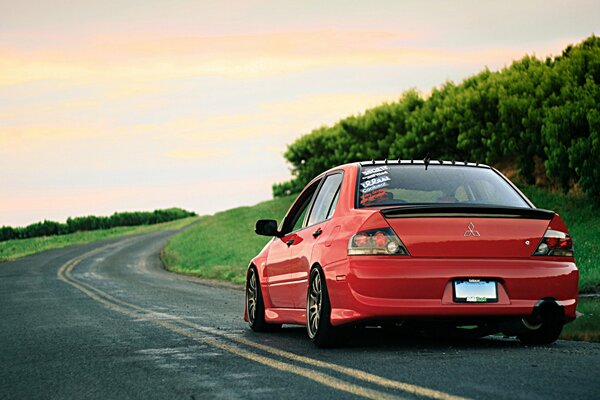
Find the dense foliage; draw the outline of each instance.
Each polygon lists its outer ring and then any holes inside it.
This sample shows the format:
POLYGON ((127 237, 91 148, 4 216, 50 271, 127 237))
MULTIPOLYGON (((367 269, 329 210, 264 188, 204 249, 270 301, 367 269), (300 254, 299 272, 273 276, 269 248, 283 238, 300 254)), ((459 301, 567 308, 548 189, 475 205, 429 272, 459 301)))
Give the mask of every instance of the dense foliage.
POLYGON ((433 159, 467 160, 494 164, 508 160, 519 169, 521 177, 528 183, 535 183, 534 160, 542 160, 549 181, 566 191, 575 184, 596 200, 600 198, 600 38, 593 36, 578 45, 567 47, 560 56, 543 60, 528 56, 497 72, 486 70, 457 84, 449 82, 436 89, 426 99, 414 90, 404 93, 398 101, 367 110, 363 115, 348 117, 331 126, 321 127, 301 137, 288 147, 285 157, 292 167, 293 180, 273 185, 273 193, 277 197, 299 191, 314 176, 334 166, 354 161, 376 159, 422 159, 429 153, 433 159))
POLYGON ((61 223, 53 221, 44 221, 31 224, 25 227, 12 227, 6 226, 0 227, 0 241, 67 234, 82 231, 88 231, 128 226, 148 225, 171 221, 197 215, 196 213, 177 208, 172 208, 168 209, 163 209, 150 212, 125 212, 115 213, 110 216, 89 216, 70 218, 67 219, 66 223, 61 223))

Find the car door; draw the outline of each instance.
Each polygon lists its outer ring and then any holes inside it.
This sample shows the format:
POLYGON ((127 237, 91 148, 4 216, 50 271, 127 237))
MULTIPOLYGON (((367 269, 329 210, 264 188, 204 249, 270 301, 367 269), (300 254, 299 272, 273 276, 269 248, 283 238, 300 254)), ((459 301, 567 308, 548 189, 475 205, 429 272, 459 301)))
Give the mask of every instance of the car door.
POLYGON ((299 244, 302 239, 296 234, 304 226, 307 214, 315 193, 321 180, 314 182, 301 193, 288 212, 281 225, 280 230, 283 236, 274 238, 270 246, 265 268, 266 283, 272 306, 276 308, 294 308, 295 301, 294 297, 290 295, 290 288, 298 278, 297 274, 293 267, 291 256, 291 247, 294 243, 299 244))
POLYGON ((310 211, 302 229, 295 232, 291 248, 290 282, 288 286, 289 294, 293 301, 293 308, 304 308, 306 305, 306 296, 311 265, 313 246, 324 237, 328 237, 330 228, 329 221, 335 210, 339 196, 343 175, 341 172, 336 172, 325 177, 311 206, 310 211))

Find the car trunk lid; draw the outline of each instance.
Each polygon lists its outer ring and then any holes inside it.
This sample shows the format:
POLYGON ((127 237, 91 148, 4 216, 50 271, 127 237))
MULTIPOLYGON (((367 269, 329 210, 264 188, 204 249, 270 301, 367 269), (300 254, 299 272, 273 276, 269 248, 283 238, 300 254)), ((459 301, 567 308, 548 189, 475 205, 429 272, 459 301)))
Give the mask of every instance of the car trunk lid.
POLYGON ((381 212, 413 257, 480 258, 519 258, 530 257, 544 234, 550 221, 556 215, 551 211, 529 208, 486 206, 443 205, 433 204, 431 205, 410 205, 383 209, 381 212))

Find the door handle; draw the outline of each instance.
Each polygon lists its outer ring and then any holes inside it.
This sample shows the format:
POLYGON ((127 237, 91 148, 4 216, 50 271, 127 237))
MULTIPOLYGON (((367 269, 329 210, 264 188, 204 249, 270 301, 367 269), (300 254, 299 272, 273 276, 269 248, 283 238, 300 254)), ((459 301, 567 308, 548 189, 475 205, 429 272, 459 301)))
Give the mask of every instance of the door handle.
POLYGON ((288 247, 292 245, 294 243, 294 239, 289 239, 286 243, 288 247))
POLYGON ((314 238, 318 237, 322 232, 322 229, 320 228, 319 228, 312 234, 314 238))

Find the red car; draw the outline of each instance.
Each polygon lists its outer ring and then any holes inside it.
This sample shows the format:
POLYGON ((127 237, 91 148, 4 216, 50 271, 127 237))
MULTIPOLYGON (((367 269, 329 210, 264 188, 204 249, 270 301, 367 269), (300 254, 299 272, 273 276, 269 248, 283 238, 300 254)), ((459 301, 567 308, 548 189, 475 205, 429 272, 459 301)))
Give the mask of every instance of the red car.
POLYGON ((331 169, 312 180, 299 195, 279 226, 275 220, 258 220, 255 233, 274 237, 250 263, 247 274, 245 319, 254 331, 273 330, 286 323, 306 325, 309 338, 318 346, 334 345, 340 327, 354 325, 384 325, 391 322, 438 321, 440 326, 475 327, 484 335, 499 332, 518 337, 524 343, 537 344, 552 343, 558 338, 565 323, 575 319, 578 289, 578 270, 575 264, 572 242, 565 224, 555 212, 536 208, 510 181, 494 168, 481 164, 441 161, 387 160, 348 164, 331 169))

